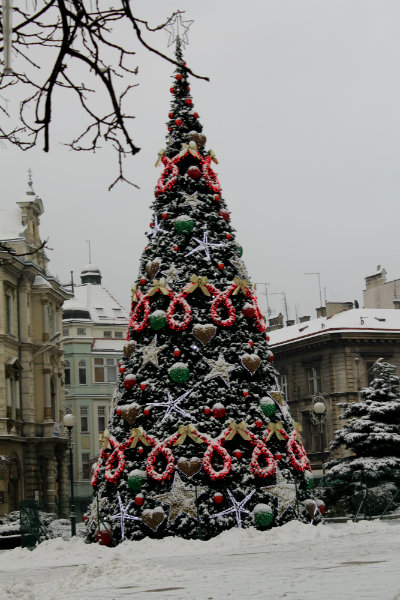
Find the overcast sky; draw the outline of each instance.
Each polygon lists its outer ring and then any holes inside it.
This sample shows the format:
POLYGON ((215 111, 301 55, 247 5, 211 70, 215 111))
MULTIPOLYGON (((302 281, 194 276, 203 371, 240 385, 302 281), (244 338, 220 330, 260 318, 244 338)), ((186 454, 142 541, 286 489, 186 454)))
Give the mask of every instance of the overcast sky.
MULTIPOLYGON (((290 317, 314 313, 319 304, 318 277, 303 275, 307 272, 321 272, 322 294, 330 301, 361 301, 365 278, 380 264, 387 268, 389 279, 400 277, 398 256, 400 179, 399 159, 400 123, 400 3, 396 0, 230 0, 186 0, 180 5, 168 0, 135 1, 135 13, 157 25, 178 7, 186 10, 185 18, 196 20, 190 31, 190 43, 185 52, 188 65, 196 72, 210 77, 210 83, 191 79, 191 92, 207 138, 207 148, 213 148, 219 160, 217 170, 252 280, 268 283, 270 308, 283 312, 281 291, 286 293, 290 317)), ((26 190, 27 168, 33 169, 34 188, 45 204, 41 227, 42 238, 49 237, 49 270, 65 283, 73 269, 76 282, 83 266, 89 262, 87 238, 91 240, 92 260, 101 270, 104 284, 123 305, 128 306, 131 284, 136 277, 151 214, 149 209, 159 172, 154 166, 158 151, 164 146, 170 99, 171 65, 138 48, 139 75, 132 83, 141 83, 132 97, 135 141, 143 150, 129 162, 127 173, 140 187, 140 191, 123 184, 108 193, 107 188, 116 175, 112 155, 106 150, 93 156, 69 151, 61 146, 73 117, 67 102, 60 101, 55 108, 56 127, 50 155, 37 150, 25 154, 10 147, 0 148, 1 208, 12 208, 26 190)), ((167 36, 164 32, 146 38, 163 51, 167 50, 167 36)), ((260 305, 265 309, 265 298, 260 293, 260 305)))

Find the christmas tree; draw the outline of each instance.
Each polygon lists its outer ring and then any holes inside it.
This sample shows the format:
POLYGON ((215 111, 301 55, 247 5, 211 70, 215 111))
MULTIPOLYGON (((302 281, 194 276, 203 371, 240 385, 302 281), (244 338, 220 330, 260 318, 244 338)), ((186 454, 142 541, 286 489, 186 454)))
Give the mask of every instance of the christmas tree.
POLYGON ((330 448, 334 449, 343 446, 353 454, 340 460, 335 460, 328 463, 325 479, 327 486, 326 499, 331 506, 340 500, 344 509, 351 512, 360 504, 361 492, 367 488, 367 510, 373 514, 382 512, 392 499, 400 482, 400 396, 399 391, 400 379, 395 373, 396 367, 379 358, 372 366, 374 378, 369 387, 361 389, 358 402, 340 404, 344 409, 342 418, 347 420, 342 429, 336 432, 330 448))
POLYGON ((110 529, 114 543, 124 540, 177 535, 184 537, 207 539, 229 528, 255 526, 265 528, 282 524, 291 519, 314 520, 319 515, 315 501, 306 500, 312 481, 310 465, 299 434, 299 427, 293 423, 279 388, 265 325, 242 258, 242 248, 237 240, 217 176, 212 167, 219 162, 212 150, 205 151, 206 140, 192 99, 179 36, 176 42, 177 67, 173 77, 166 150, 160 152, 156 166, 162 165, 162 172, 156 187, 148 243, 141 257, 138 277, 132 288, 132 307, 128 336, 108 428, 92 482, 96 492, 87 518, 89 542, 110 529))

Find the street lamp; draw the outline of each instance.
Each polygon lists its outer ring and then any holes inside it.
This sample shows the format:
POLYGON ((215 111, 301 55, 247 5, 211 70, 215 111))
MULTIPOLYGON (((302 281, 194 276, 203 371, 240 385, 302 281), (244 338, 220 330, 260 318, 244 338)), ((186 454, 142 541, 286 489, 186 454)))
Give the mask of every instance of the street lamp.
POLYGON ((323 424, 325 421, 327 416, 326 413, 326 404, 317 398, 316 398, 314 403, 312 407, 312 420, 314 424, 318 427, 320 437, 321 457, 322 471, 324 475, 324 460, 323 437, 323 424))
POLYGON ((66 427, 68 431, 68 436, 69 458, 70 462, 69 466, 70 484, 70 510, 71 532, 71 537, 76 536, 76 519, 74 503, 74 496, 73 473, 72 435, 72 429, 75 423, 75 418, 73 414, 69 413, 64 415, 63 421, 64 427, 66 427))

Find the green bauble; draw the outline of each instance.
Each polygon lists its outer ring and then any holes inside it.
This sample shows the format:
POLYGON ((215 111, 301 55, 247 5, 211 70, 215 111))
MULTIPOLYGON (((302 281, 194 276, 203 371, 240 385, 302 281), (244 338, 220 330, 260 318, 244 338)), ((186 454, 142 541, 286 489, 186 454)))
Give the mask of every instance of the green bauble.
POLYGON ((190 375, 190 371, 186 363, 179 362, 170 367, 168 373, 170 379, 175 383, 185 383, 189 379, 190 375))
POLYGON ((191 233, 194 227, 194 222, 188 215, 184 215, 180 217, 179 217, 175 220, 174 227, 176 232, 180 234, 183 233, 191 233))
POLYGON ((158 331, 162 329, 166 324, 167 320, 165 311, 160 310, 156 310, 150 315, 149 319, 149 323, 150 327, 156 331, 158 331))
POLYGON ((241 257, 243 254, 243 247, 239 246, 237 246, 236 250, 239 257, 241 257))
POLYGON ((131 471, 128 476, 128 481, 127 481, 129 489, 134 492, 135 492, 139 491, 143 484, 146 478, 146 472, 138 469, 131 471))
POLYGON ((274 518, 273 512, 271 506, 266 504, 257 504, 254 509, 253 514, 254 520, 257 526, 262 527, 266 527, 270 526, 274 518))
POLYGON ((314 484, 314 480, 312 475, 313 474, 308 471, 305 471, 305 477, 307 484, 307 489, 312 489, 314 484))
POLYGON ((275 402, 269 397, 262 397, 260 401, 260 405, 263 412, 265 416, 269 417, 273 417, 275 413, 276 409, 275 402))

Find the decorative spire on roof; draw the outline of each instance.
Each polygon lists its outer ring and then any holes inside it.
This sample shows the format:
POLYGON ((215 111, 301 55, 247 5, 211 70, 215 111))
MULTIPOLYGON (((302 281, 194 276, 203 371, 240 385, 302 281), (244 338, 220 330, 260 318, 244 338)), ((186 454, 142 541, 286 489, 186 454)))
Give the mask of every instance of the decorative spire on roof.
POLYGON ((30 167, 28 170, 28 186, 29 188, 27 192, 28 194, 33 195, 35 194, 33 187, 32 173, 32 169, 30 167))

